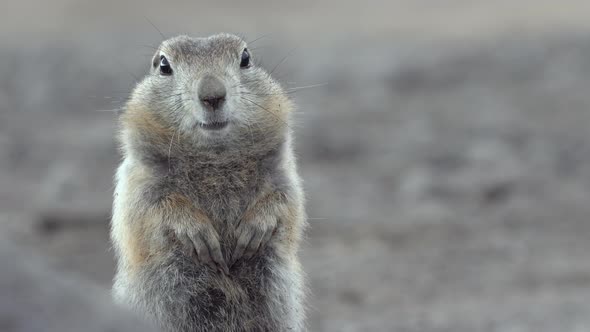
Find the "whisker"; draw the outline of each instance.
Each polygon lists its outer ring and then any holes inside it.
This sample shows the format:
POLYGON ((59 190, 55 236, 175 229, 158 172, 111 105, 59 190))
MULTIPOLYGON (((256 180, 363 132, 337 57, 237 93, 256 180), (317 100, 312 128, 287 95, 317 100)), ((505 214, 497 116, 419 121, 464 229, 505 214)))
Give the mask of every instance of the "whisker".
POLYGON ((253 134, 252 136, 252 131, 250 123, 251 122, 247 119, 245 119, 246 125, 248 129, 250 138, 250 142, 252 146, 254 145, 253 134))
POLYGON ((261 35, 263 36, 258 37, 251 41, 246 42, 249 44, 252 44, 261 39, 269 36, 273 34, 274 33, 268 33, 266 34, 261 35))
POLYGON ((326 86, 328 83, 326 82, 324 83, 322 83, 305 86, 302 86, 290 88, 287 89, 287 92, 293 92, 301 90, 310 88, 326 86))
POLYGON ((167 39, 167 38, 155 24, 146 16, 144 16, 145 20, 158 32, 163 39, 167 39))
POLYGON ((95 110, 93 111, 100 112, 108 112, 117 113, 123 110, 121 109, 123 108, 118 108, 114 109, 107 109, 95 110))
POLYGON ((170 173, 171 169, 171 164, 170 160, 171 156, 171 152, 173 140, 177 130, 175 130, 171 138, 169 147, 168 156, 168 173, 170 173))
MULTIPOLYGON (((266 48, 267 47, 269 47, 264 45, 259 45, 259 46, 251 48, 249 48, 249 50, 254 51, 255 51, 266 48)), ((255 61, 255 64, 258 65, 259 65, 259 62, 255 61)))
MULTIPOLYGON (((144 44, 140 44, 135 46, 142 47, 152 49, 155 51, 159 50, 159 47, 154 46, 152 45, 144 44)), ((151 53, 150 56, 152 55, 151 53)))
POLYGON ((255 105, 263 110, 267 111, 268 113, 272 115, 281 122, 283 122, 288 128, 292 129, 287 122, 282 119, 272 111, 264 107, 257 103, 242 96, 241 97, 242 99, 251 103, 255 105))
POLYGON ((284 63, 287 58, 291 55, 292 55, 296 48, 293 48, 276 64, 270 72, 271 76, 275 70, 283 63, 284 63))

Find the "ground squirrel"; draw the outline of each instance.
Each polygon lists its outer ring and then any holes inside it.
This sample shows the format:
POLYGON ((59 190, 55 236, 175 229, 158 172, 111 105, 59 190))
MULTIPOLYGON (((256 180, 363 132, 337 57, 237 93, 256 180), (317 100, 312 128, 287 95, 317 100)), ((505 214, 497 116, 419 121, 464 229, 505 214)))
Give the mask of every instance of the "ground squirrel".
POLYGON ((175 37, 162 42, 152 60, 150 73, 136 86, 120 117, 120 141, 123 160, 117 172, 111 235, 118 260, 113 292, 117 301, 130 306, 154 321, 165 331, 299 331, 304 329, 303 278, 298 256, 298 248, 305 223, 302 190, 293 155, 290 122, 293 105, 284 89, 263 69, 253 64, 245 41, 235 35, 219 34, 207 38, 175 37))

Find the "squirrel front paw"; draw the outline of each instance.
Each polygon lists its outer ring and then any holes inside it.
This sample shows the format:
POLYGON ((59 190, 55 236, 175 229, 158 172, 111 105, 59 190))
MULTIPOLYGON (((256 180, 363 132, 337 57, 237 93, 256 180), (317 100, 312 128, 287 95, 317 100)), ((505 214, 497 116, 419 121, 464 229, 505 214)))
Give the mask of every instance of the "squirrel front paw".
POLYGON ((277 219, 274 217, 268 217, 266 218, 256 218, 252 220, 242 220, 236 230, 237 238, 237 242, 228 265, 231 267, 241 258, 248 259, 252 258, 255 254, 263 249, 268 243, 276 229, 277 223, 277 219))
POLYGON ((200 263, 210 266, 214 270, 229 275, 229 269, 223 257, 218 235, 211 225, 206 224, 202 224, 196 228, 188 230, 177 230, 176 235, 178 239, 189 253, 197 258, 200 263))

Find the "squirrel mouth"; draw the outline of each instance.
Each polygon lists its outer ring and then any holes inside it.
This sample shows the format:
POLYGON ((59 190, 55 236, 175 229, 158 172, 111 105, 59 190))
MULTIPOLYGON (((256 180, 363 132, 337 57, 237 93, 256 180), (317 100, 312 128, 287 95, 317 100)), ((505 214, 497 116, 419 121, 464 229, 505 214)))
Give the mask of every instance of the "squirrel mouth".
POLYGON ((219 130, 224 128, 228 125, 229 121, 220 121, 220 122, 200 123, 198 124, 200 128, 202 128, 208 130, 219 130))

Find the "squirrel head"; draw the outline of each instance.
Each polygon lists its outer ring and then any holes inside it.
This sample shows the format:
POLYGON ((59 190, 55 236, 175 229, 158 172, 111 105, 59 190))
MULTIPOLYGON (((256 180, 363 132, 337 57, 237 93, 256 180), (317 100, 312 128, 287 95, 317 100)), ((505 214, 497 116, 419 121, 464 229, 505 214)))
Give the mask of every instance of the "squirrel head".
POLYGON ((205 38, 196 38, 180 36, 163 41, 152 58, 149 72, 135 87, 121 116, 123 145, 135 145, 148 149, 187 153, 191 149, 212 149, 234 151, 248 151, 273 146, 285 139, 289 129, 289 120, 293 105, 282 88, 265 70, 255 64, 245 41, 236 36, 228 34, 218 34, 205 38))

